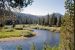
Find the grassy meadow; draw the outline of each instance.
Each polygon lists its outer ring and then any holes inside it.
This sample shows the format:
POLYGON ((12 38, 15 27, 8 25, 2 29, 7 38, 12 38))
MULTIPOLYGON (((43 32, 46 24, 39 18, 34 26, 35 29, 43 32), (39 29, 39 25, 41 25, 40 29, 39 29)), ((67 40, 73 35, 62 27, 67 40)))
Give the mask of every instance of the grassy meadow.
POLYGON ((60 32, 60 27, 52 27, 39 25, 31 25, 27 24, 29 25, 19 24, 21 25, 17 25, 13 28, 12 29, 12 25, 6 25, 1 29, 0 34, 0 38, 4 38, 15 37, 22 37, 20 36, 29 37, 34 36, 36 34, 33 32, 33 28, 34 29, 46 30, 54 32, 60 32))
POLYGON ((46 30, 54 32, 60 32, 60 28, 62 27, 52 27, 41 25, 32 24, 28 25, 30 24, 22 25, 23 24, 19 25, 15 25, 21 28, 23 27, 23 29, 27 29, 31 30, 36 29, 42 30, 46 30))
MULTIPOLYGON (((13 26, 7 26, 3 27, 3 28, 0 32, 0 38, 6 38, 15 37, 19 37, 23 36, 26 37, 30 37, 35 35, 33 31, 32 33, 32 30, 28 30, 24 29, 26 30, 22 29, 22 27, 15 26, 17 27, 13 28, 11 27, 13 26)), ((19 26, 21 26, 20 24, 19 26)))

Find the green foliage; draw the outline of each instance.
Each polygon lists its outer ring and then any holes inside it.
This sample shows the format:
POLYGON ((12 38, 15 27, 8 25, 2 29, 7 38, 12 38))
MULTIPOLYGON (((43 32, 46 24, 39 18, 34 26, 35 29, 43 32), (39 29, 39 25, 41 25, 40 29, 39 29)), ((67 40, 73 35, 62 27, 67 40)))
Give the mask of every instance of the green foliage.
POLYGON ((5 25, 6 29, 2 29, 0 32, 0 38, 4 38, 15 37, 21 37, 22 36, 27 37, 31 37, 35 35, 31 30, 16 30, 7 26, 7 28, 5 25))
MULTIPOLYGON (((38 16, 34 17, 33 15, 33 18, 31 14, 31 16, 27 15, 24 15, 27 17, 23 17, 25 16, 22 14, 21 14, 16 17, 17 21, 16 19, 16 24, 35 24, 48 26, 61 26, 60 23, 61 25, 61 20, 62 16, 61 18, 62 15, 58 13, 54 13, 50 15, 51 14, 49 14, 45 16, 37 17, 38 16), (29 17, 28 18, 28 16, 29 16, 29 17)), ((10 23, 11 23, 11 22, 10 21, 10 23)))
POLYGON ((32 43, 31 50, 36 50, 36 48, 34 43, 32 43))
POLYGON ((44 41, 43 50, 52 50, 52 48, 45 42, 44 41))
MULTIPOLYGON (((21 8, 26 7, 27 7, 27 6, 32 4, 33 0, 0 0, 0 18, 1 22, 0 20, 1 24, 0 22, 0 27, 3 27, 4 26, 6 21, 4 20, 8 20, 6 19, 8 15, 9 17, 8 18, 13 18, 12 21, 14 21, 13 24, 13 29, 15 26, 15 15, 12 11, 12 8, 14 11, 14 7, 15 8, 19 10, 21 10, 21 8), (6 5, 6 3, 7 3, 7 4, 6 5), (6 15, 7 15, 7 16, 6 17, 6 15)), ((10 20, 11 20, 12 19, 10 19, 10 20)))
MULTIPOLYGON (((49 47, 51 46, 46 43, 44 43, 43 46, 42 50, 59 50, 59 47, 53 46, 55 47, 49 47)), ((37 49, 34 43, 32 43, 31 48, 30 50, 37 50, 37 49)), ((22 50, 22 46, 18 45, 20 46, 17 46, 17 50, 22 50)))
POLYGON ((16 25, 14 28, 17 30, 23 30, 23 25, 16 25))
MULTIPOLYGON (((2 7, 2 8, 6 8, 5 2, 7 2, 8 3, 8 6, 12 7, 12 8, 20 7, 20 8, 27 7, 27 6, 32 4, 33 0, 5 0, 5 1, 4 0, 0 0, 1 3, 0 3, 0 8, 2 7), (10 4, 9 4, 10 3, 10 4)), ((8 7, 7 8, 8 8, 8 7)))
POLYGON ((20 45, 16 47, 16 50, 22 50, 22 45, 21 47, 20 45))
POLYGON ((59 47, 53 46, 55 47, 50 47, 50 45, 47 45, 49 44, 45 42, 43 46, 44 46, 43 49, 44 50, 59 50, 59 47))
POLYGON ((65 0, 65 5, 66 11, 64 16, 62 20, 61 35, 61 39, 62 38, 61 42, 62 46, 61 44, 61 50, 74 50, 74 40, 73 42, 74 38, 73 35, 74 37, 74 23, 75 19, 74 14, 74 0, 65 0))

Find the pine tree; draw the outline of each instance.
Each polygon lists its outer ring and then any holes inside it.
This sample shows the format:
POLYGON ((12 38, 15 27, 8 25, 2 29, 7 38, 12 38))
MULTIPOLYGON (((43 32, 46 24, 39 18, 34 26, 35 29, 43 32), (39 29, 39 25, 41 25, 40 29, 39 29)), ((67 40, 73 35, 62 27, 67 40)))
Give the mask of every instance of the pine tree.
POLYGON ((61 50, 75 50, 74 47, 74 28, 75 30, 74 25, 74 19, 75 21, 74 13, 74 9, 75 5, 74 4, 74 0, 65 0, 65 5, 66 11, 62 22, 62 26, 61 31, 62 31, 61 36, 62 40, 61 41, 62 47, 61 45, 61 50))

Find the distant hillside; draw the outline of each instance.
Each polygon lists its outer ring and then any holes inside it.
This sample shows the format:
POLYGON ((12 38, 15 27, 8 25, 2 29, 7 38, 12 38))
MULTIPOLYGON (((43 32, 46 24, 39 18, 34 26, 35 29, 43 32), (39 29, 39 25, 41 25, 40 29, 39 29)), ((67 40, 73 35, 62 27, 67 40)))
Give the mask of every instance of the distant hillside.
POLYGON ((15 13, 17 18, 19 17, 22 18, 26 18, 26 17, 35 19, 39 17, 34 15, 29 14, 19 13, 15 13))
MULTIPOLYGON (((47 15, 43 16, 40 15, 40 16, 28 14, 20 13, 14 13, 16 14, 16 18, 26 18, 26 17, 34 19, 41 18, 42 17, 47 18, 47 15)), ((49 14, 50 17, 54 16, 55 17, 60 18, 58 17, 63 17, 63 15, 59 13, 52 13, 54 14, 49 14)))

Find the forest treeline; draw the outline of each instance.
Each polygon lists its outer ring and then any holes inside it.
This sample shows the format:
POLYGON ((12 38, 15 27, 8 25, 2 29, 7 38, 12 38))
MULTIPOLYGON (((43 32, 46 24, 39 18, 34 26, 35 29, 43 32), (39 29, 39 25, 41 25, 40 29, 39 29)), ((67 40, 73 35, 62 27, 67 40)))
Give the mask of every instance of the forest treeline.
MULTIPOLYGON (((3 19, 3 22, 2 23, 4 23, 5 25, 13 25, 13 20, 16 26, 16 24, 38 24, 38 25, 46 25, 46 26, 51 26, 52 27, 52 26, 58 26, 59 27, 61 26, 61 20, 63 15, 59 14, 59 13, 53 13, 53 14, 49 14, 44 16, 36 16, 36 15, 24 14, 24 13, 14 13, 14 12, 12 13, 12 12, 9 12, 7 11, 8 12, 7 15, 5 15, 6 19, 3 19)), ((0 15, 1 16, 1 14, 0 15)), ((1 12, 2 13, 2 12, 1 12)), ((6 13, 5 14, 6 14, 6 13)))
POLYGON ((1 27, 5 25, 11 25, 15 26, 17 24, 37 24, 42 25, 55 26, 61 26, 61 21, 62 15, 58 13, 49 14, 44 16, 39 16, 39 17, 32 15, 28 15, 20 13, 12 12, 13 9, 15 11, 17 9, 19 10, 24 7, 28 7, 27 6, 32 4, 33 0, 22 0, 24 1, 13 0, 15 3, 12 2, 12 0, 11 1, 5 0, 6 1, 3 0, 0 1, 1 2, 0 5, 0 25, 1 27), (6 5, 5 1, 6 2, 8 3, 6 5), (24 3, 23 4, 23 2, 24 2, 24 3), (9 3, 10 3, 10 4, 9 5, 9 3), (17 7, 18 7, 19 8, 17 8, 17 7), (14 9, 15 7, 15 10, 14 9))

